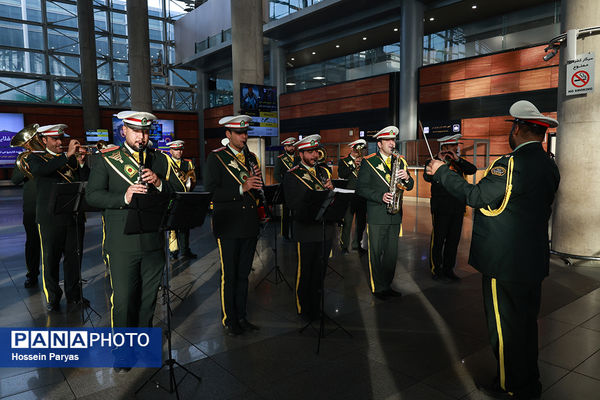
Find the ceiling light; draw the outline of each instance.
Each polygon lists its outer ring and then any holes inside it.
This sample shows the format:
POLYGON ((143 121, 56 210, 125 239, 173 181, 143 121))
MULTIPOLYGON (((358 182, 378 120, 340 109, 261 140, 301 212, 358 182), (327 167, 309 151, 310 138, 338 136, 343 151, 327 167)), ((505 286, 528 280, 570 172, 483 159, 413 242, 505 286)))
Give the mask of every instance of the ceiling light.
POLYGON ((297 85, 293 82, 289 82, 285 84, 287 85, 285 86, 293 86, 297 85))
POLYGON ((363 37, 362 40, 367 40, 367 37, 363 37))
POLYGON ((394 28, 394 32, 397 32, 399 29, 398 28, 394 28))
POLYGON ((293 57, 292 56, 291 61, 294 61, 296 59, 293 57))
POLYGON ((472 5, 472 9, 477 9, 477 5, 472 5))
POLYGON ((316 51, 315 53, 313 50, 312 55, 316 55, 316 51))
POLYGON ((334 47, 339 48, 340 48, 340 45, 337 45, 334 47))
POLYGON ((430 17, 429 20, 429 21, 433 21, 436 19, 434 17, 430 17))
POLYGON ((314 77, 313 78, 313 79, 318 80, 323 80, 326 78, 322 76, 316 76, 314 77))

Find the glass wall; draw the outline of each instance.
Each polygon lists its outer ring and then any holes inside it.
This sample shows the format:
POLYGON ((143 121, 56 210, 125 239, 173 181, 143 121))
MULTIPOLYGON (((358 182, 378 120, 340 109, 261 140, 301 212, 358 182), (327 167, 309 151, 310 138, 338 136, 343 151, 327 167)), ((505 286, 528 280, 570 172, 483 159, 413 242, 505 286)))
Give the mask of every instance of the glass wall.
POLYGON ((321 2, 323 0, 270 0, 269 9, 269 16, 271 20, 279 19, 305 8, 321 2))
POLYGON ((399 71, 400 69, 400 42, 391 44, 328 60, 321 63, 313 64, 287 70, 286 86, 287 92, 314 88, 336 83, 399 71))
POLYGON ((530 8, 472 23, 424 36, 423 49, 423 65, 432 64, 522 47, 544 43, 560 33, 560 1, 554 1, 530 8))
MULTIPOLYGON (((77 4, 76 0, 1 0, 0 5, 0 100, 55 104, 81 104, 81 96, 77 4)), ((173 22, 184 14, 185 3, 174 0, 148 0, 149 28, 152 75, 153 109, 192 111, 196 109, 196 72, 171 67, 175 55, 173 22)), ((120 108, 130 106, 128 50, 126 0, 94 0, 93 4, 100 105, 120 108)))

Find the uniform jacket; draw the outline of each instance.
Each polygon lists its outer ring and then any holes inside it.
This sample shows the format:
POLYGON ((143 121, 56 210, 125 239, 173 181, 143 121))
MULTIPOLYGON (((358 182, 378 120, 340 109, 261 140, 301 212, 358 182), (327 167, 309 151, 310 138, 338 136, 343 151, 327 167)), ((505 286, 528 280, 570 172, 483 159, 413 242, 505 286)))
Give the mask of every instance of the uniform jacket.
POLYGON ((87 166, 79 167, 75 155, 67 158, 65 154, 53 155, 47 152, 40 154, 31 154, 27 160, 36 185, 36 222, 39 224, 53 224, 63 226, 67 225, 73 222, 73 215, 65 214, 54 215, 54 210, 51 210, 51 201, 54 191, 53 187, 55 183, 67 183, 87 180, 89 173, 89 169, 87 166))
MULTIPOLYGON (((453 196, 440 184, 434 181, 433 180, 431 175, 424 173, 424 180, 431 183, 431 193, 430 208, 432 213, 441 214, 461 214, 465 212, 465 203, 453 196)), ((476 166, 464 159, 459 157, 458 161, 451 160, 449 163, 449 168, 462 176, 475 174, 477 170, 476 166)), ((426 166, 431 162, 428 160, 425 165, 426 166)))
MULTIPOLYGON (((366 199, 367 203, 367 220, 369 224, 400 224, 402 221, 402 207, 400 207, 400 212, 394 215, 387 213, 387 206, 382 200, 383 194, 389 191, 389 186, 391 170, 387 166, 384 161, 379 152, 377 152, 363 158, 360 169, 357 182, 356 189, 357 194, 366 199)), ((404 158, 400 156, 398 162, 402 162, 402 168, 409 173, 409 179, 405 186, 407 191, 412 189, 414 185, 414 181, 408 170, 408 165, 404 158)))
MULTIPOLYGON (((173 179, 173 183, 177 184, 178 188, 176 188, 176 191, 182 191, 180 192, 188 191, 186 185, 185 187, 185 182, 181 181, 175 172, 177 167, 178 168, 185 173, 186 173, 195 169, 195 168, 191 159, 184 159, 176 160, 169 154, 165 154, 168 158, 168 159, 172 166, 172 170, 174 173, 173 179)), ((191 188, 193 191, 195 184, 191 188)))
POLYGON ((486 174, 477 185, 470 185, 460 176, 445 166, 439 168, 433 178, 440 183, 452 194, 476 209, 475 213, 469 263, 485 275, 501 280, 519 282, 538 282, 548 275, 549 261, 548 222, 554 197, 559 185, 560 177, 556 164, 545 152, 539 142, 527 144, 513 152, 498 159, 488 167, 486 174))
MULTIPOLYGON (((138 164, 128 151, 124 145, 117 148, 112 148, 102 151, 101 157, 94 162, 86 190, 86 199, 89 205, 104 209, 103 214, 106 231, 105 248, 108 253, 117 251, 134 253, 157 250, 164 246, 164 236, 162 232, 126 235, 124 231, 129 208, 124 199, 127 188, 137 181, 138 164)), ((164 153, 147 147, 144 163, 145 166, 157 174, 162 183, 162 193, 170 193, 178 190, 173 182, 172 172, 164 153)), ((149 184, 149 190, 153 190, 154 186, 149 184)))
POLYGON ((348 156, 344 158, 339 160, 338 165, 338 174, 339 178, 348 180, 347 189, 356 189, 356 183, 358 178, 358 174, 359 168, 356 167, 354 160, 349 154, 348 156))
POLYGON ((277 183, 282 183, 285 176, 288 170, 292 168, 300 162, 297 156, 291 156, 284 152, 283 154, 279 155, 275 163, 274 170, 274 178, 277 183))
POLYGON ((23 184, 23 212, 26 214, 33 214, 35 217, 36 207, 36 184, 34 180, 27 177, 21 170, 21 169, 15 166, 12 173, 11 181, 14 185, 18 185, 23 184))
MULTIPOLYGON (((258 236, 259 222, 256 198, 247 192, 240 194, 240 186, 244 181, 243 175, 248 176, 249 172, 246 166, 236 161, 235 157, 227 145, 210 153, 207 159, 204 172, 204 180, 205 190, 211 193, 213 205, 213 215, 212 219, 214 235, 218 238, 245 238, 258 236)), ((259 165, 256 156, 251 152, 250 155, 259 165)))
MULTIPOLYGON (((321 205, 321 203, 315 203, 310 200, 312 192, 328 190, 322 186, 319 176, 330 178, 331 176, 327 168, 317 165, 316 168, 316 174, 314 175, 307 170, 301 163, 288 171, 284 179, 283 185, 286 204, 292 211, 293 215, 294 225, 293 240, 300 242, 319 242, 323 241, 323 232, 322 223, 314 220, 313 211, 321 205)), ((326 223, 326 240, 332 239, 334 231, 334 223, 326 223)))

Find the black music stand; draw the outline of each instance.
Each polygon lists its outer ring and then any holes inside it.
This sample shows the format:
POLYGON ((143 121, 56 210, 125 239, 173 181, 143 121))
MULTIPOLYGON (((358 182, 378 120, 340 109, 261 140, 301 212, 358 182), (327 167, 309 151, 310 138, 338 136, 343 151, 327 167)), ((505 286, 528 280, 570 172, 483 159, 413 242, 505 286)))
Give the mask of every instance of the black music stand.
MULTIPOLYGON (((328 255, 326 251, 325 240, 326 242, 326 226, 327 222, 337 222, 343 219, 347 208, 352 196, 352 192, 345 193, 336 191, 311 191, 307 200, 308 214, 313 216, 314 221, 322 222, 322 260, 323 266, 327 266, 328 255)), ((336 326, 331 333, 339 329, 345 332, 348 336, 352 337, 352 335, 336 321, 325 313, 324 306, 324 282, 327 267, 321 268, 320 309, 319 328, 317 329, 312 326, 312 321, 308 322, 300 331, 301 334, 309 326, 316 330, 318 334, 317 348, 316 353, 319 354, 321 339, 325 337, 325 320, 327 320, 336 326)))
POLYGON ((163 298, 167 308, 167 328, 165 332, 168 346, 168 359, 164 361, 160 369, 156 371, 136 390, 135 395, 158 374, 166 366, 169 370, 169 385, 168 389, 155 380, 155 385, 171 394, 175 391, 177 399, 179 399, 178 386, 189 373, 200 382, 201 378, 192 372, 173 358, 171 334, 171 313, 169 275, 170 266, 168 241, 170 230, 187 229, 202 225, 205 219, 210 201, 210 193, 186 192, 179 192, 169 195, 160 194, 142 195, 134 194, 131 204, 135 208, 129 211, 124 233, 164 232, 165 238, 165 265, 163 275, 163 298), (186 372, 181 379, 177 382, 174 369, 175 365, 186 372), (158 217, 149 222, 146 218, 158 217))
POLYGON ((75 221, 76 245, 76 250, 78 269, 78 281, 80 292, 80 306, 81 311, 82 325, 89 321, 93 327, 93 323, 91 317, 93 313, 99 318, 101 318, 100 314, 92 307, 90 303, 84 300, 83 293, 83 283, 88 281, 82 280, 82 252, 80 240, 80 225, 81 213, 87 211, 99 211, 100 209, 94 208, 88 205, 85 200, 85 188, 88 182, 74 182, 70 183, 55 183, 52 188, 51 199, 48 205, 50 211, 55 215, 71 215, 75 221))
MULTIPOLYGON (((291 292, 292 287, 283 274, 278 264, 277 234, 277 229, 274 218, 270 218, 273 228, 273 244, 272 249, 274 257, 274 266, 269 271, 258 283, 254 288, 257 288, 266 280, 276 285, 280 283, 285 282, 291 292), (269 277, 273 272, 275 275, 274 280, 269 279, 269 277)), ((275 207, 274 206, 283 203, 283 193, 282 186, 279 184, 264 186, 264 192, 266 201, 271 210, 275 207)))

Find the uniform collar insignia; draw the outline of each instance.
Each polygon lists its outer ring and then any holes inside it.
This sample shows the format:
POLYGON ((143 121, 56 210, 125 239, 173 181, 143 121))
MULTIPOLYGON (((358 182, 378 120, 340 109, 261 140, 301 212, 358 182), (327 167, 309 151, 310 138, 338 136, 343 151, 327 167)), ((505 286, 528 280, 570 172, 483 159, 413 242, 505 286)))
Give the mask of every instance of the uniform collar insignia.
POLYGON ((114 152, 114 153, 107 157, 114 160, 120 163, 123 163, 122 157, 120 152, 114 152))
POLYGON ((231 160, 228 164, 228 166, 235 169, 239 171, 240 170, 239 166, 239 162, 236 162, 236 160, 231 160))

